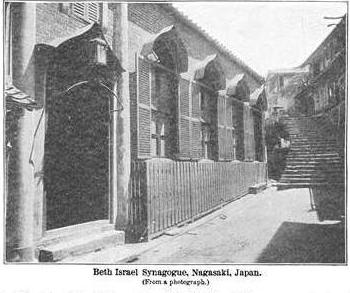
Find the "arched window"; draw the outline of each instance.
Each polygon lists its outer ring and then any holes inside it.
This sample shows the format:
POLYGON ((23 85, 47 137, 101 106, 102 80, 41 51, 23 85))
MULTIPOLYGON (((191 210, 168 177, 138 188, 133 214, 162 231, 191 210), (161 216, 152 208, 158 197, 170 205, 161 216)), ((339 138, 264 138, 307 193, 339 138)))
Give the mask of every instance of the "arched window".
POLYGON ((149 42, 144 45, 142 49, 141 54, 149 60, 152 60, 150 68, 151 82, 151 157, 172 157, 177 151, 177 128, 176 124, 177 120, 178 94, 178 88, 179 80, 178 75, 182 72, 187 71, 188 63, 188 59, 187 52, 184 45, 178 35, 174 25, 164 29, 149 42))
POLYGON ((194 79, 199 83, 199 104, 201 125, 199 129, 201 131, 200 135, 202 152, 202 158, 215 160, 218 156, 219 150, 219 140, 224 129, 218 129, 217 124, 218 119, 222 119, 224 118, 218 111, 218 104, 222 105, 218 96, 218 91, 225 88, 226 84, 225 74, 216 54, 209 56, 200 63, 197 67, 194 74, 194 79))
POLYGON ((250 91, 244 74, 237 74, 234 78, 229 81, 226 92, 227 96, 232 98, 232 122, 234 130, 234 146, 235 159, 243 161, 249 156, 248 152, 249 146, 248 148, 249 143, 248 142, 252 140, 249 136, 252 136, 252 127, 249 126, 250 121, 247 118, 251 115, 249 115, 249 107, 245 104, 249 102, 250 96, 250 91))
POLYGON ((251 94, 250 101, 250 105, 252 106, 253 112, 254 133, 255 149, 255 161, 264 161, 265 150, 264 127, 264 113, 267 109, 267 101, 264 84, 261 87, 257 89, 251 94))

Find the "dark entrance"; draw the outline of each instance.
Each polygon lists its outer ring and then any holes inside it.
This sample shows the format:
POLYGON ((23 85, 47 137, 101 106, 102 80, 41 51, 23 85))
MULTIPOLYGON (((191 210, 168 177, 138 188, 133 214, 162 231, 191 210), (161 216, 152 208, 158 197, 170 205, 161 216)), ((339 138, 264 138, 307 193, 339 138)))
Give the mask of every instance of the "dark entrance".
POLYGON ((108 218, 109 169, 109 101, 105 90, 87 84, 75 88, 67 93, 56 98, 52 101, 48 115, 45 156, 47 229, 51 229, 100 219, 108 218))
POLYGON ((109 46, 104 37, 100 26, 96 23, 89 26, 78 34, 64 41, 56 47, 48 47, 50 54, 46 74, 46 108, 47 120, 45 141, 44 172, 44 183, 46 203, 46 229, 51 229, 108 218, 109 214, 110 150, 110 122, 111 104, 116 96, 112 89, 116 83, 119 75, 123 71, 118 60, 109 46))
POLYGON ((253 111, 254 127, 255 149, 255 160, 258 161, 263 161, 264 149, 263 141, 262 124, 262 116, 260 111, 256 110, 253 111))
POLYGON ((244 142, 244 113, 243 102, 233 101, 233 124, 235 128, 236 153, 236 159, 242 161, 244 161, 245 157, 244 142))

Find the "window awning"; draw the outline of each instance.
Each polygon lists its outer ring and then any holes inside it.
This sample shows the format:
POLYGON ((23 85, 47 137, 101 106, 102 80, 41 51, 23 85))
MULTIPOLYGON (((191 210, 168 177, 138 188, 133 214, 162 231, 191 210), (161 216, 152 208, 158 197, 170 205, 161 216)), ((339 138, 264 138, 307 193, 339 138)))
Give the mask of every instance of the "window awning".
POLYGON ((267 100, 266 96, 265 87, 263 84, 261 87, 256 89, 250 96, 250 102, 249 100, 250 105, 258 108, 262 111, 266 111, 267 109, 267 100))
POLYGON ((198 63, 194 71, 193 78, 196 80, 202 80, 205 82, 210 84, 216 91, 225 89, 226 85, 226 81, 225 74, 223 68, 218 59, 217 53, 206 57, 205 59, 198 63))
POLYGON ((96 25, 99 25, 96 23, 92 23, 88 25, 75 31, 74 33, 68 35, 61 38, 57 38, 47 43, 47 45, 57 48, 58 47, 64 43, 69 40, 78 38, 82 36, 86 33, 93 29, 96 25))
POLYGON ((227 86, 226 93, 227 96, 234 96, 242 101, 247 102, 249 102, 250 96, 250 90, 248 85, 245 79, 245 74, 241 73, 242 74, 237 74, 234 78, 229 81, 227 86))
POLYGON ((170 26, 165 28, 155 35, 150 38, 143 46, 141 50, 140 54, 150 60, 157 60, 162 62, 161 57, 161 50, 167 50, 173 57, 176 63, 176 68, 178 73, 182 73, 188 71, 188 56, 186 48, 178 34, 175 25, 170 26))
POLYGON ((104 44, 107 49, 108 54, 110 62, 109 63, 115 71, 121 72, 126 71, 122 67, 118 59, 111 48, 102 31, 101 27, 98 23, 94 22, 82 28, 77 30, 72 34, 66 36, 62 38, 58 38, 50 42, 36 45, 38 50, 47 50, 45 51, 53 50, 57 51, 64 50, 70 47, 72 47, 72 43, 89 41, 95 40, 99 40, 99 42, 104 44))

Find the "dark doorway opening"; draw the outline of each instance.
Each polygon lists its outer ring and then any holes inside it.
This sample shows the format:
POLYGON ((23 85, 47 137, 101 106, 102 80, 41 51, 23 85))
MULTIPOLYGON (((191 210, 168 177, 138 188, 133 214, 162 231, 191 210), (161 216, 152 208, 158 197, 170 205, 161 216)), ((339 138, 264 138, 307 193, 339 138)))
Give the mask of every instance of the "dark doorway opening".
POLYGON ((244 134, 244 112, 243 103, 234 101, 233 112, 233 123, 234 123, 236 138, 235 136, 236 146, 236 159, 242 161, 244 161, 245 157, 244 134))
POLYGON ((254 128, 255 148, 255 160, 258 161, 262 162, 263 161, 264 151, 263 139, 262 126, 262 116, 260 111, 259 113, 256 109, 253 113, 254 124, 254 128))
POLYGON ((105 90, 93 85, 84 84, 51 99, 48 109, 48 120, 45 147, 45 179, 46 201, 46 229, 52 229, 97 220, 108 218, 109 184, 109 99, 105 90))

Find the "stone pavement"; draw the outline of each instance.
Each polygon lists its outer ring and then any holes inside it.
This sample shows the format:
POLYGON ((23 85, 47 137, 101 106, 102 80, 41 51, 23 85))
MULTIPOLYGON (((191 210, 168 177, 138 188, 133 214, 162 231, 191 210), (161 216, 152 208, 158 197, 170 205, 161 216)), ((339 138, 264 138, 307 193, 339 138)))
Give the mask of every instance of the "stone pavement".
POLYGON ((272 186, 261 193, 255 195, 250 194, 193 223, 181 228, 175 228, 165 235, 146 243, 134 244, 128 244, 83 256, 66 259, 65 262, 84 263, 129 263, 145 264, 168 263, 329 263, 345 263, 345 236, 343 211, 339 199, 344 197, 335 191, 332 193, 312 192, 319 197, 310 201, 310 188, 290 189, 279 191, 272 186))

